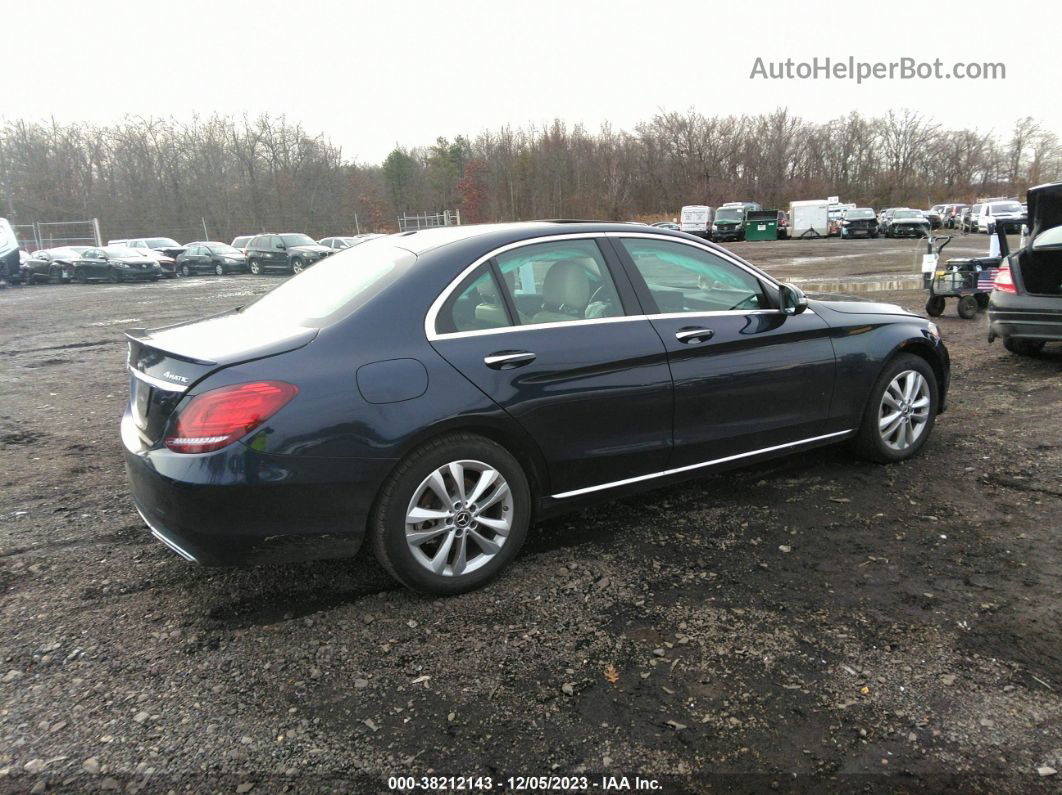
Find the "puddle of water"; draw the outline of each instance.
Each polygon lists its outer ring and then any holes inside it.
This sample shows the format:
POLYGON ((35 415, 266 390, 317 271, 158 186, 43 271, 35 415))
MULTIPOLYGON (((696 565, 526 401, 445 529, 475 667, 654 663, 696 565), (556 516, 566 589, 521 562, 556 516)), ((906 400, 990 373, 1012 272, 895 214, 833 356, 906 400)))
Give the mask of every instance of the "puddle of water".
POLYGON ((916 289, 921 289, 923 284, 922 275, 918 274, 884 274, 861 277, 853 277, 833 279, 787 279, 792 283, 798 286, 806 292, 833 292, 848 293, 855 292, 894 291, 916 289))

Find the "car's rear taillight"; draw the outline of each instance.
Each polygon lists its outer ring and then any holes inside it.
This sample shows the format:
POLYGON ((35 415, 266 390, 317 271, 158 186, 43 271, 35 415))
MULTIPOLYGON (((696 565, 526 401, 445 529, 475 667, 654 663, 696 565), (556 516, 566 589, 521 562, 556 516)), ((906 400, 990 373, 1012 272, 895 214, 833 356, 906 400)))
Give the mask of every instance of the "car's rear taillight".
POLYGON ((173 435, 165 437, 164 443, 167 448, 177 453, 201 453, 215 451, 239 439, 259 426, 286 404, 298 393, 298 388, 291 384, 279 381, 261 381, 222 387, 197 395, 178 414, 173 435))
POLYGON ((1016 294, 1017 292, 1009 265, 1007 264, 1002 264, 997 271, 994 283, 994 289, 1001 292, 1016 294))

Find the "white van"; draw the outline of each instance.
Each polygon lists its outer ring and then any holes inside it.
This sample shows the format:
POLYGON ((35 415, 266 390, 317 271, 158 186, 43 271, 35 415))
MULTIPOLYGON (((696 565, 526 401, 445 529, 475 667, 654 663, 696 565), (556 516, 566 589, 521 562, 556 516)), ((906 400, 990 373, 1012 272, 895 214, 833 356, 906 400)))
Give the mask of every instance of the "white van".
POLYGON ((714 211, 712 207, 701 205, 682 206, 680 218, 680 231, 711 239, 711 228, 714 218, 714 211))

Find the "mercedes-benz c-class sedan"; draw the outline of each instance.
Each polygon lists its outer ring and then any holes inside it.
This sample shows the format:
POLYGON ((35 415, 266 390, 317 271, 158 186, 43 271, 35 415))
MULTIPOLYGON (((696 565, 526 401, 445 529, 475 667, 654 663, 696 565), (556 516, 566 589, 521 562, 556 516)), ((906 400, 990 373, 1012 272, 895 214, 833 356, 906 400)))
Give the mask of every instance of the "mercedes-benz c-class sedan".
POLYGON ((590 222, 532 222, 425 230, 387 236, 338 253, 245 306, 211 318, 160 329, 128 331, 131 397, 120 427, 134 502, 155 536, 186 559, 218 565, 350 556, 366 541, 386 569, 405 585, 422 593, 459 593, 484 584, 514 559, 534 521, 571 509, 733 466, 846 440, 875 462, 902 461, 922 449, 945 402, 951 365, 936 326, 897 307, 869 302, 812 300, 717 245, 668 229, 590 222))

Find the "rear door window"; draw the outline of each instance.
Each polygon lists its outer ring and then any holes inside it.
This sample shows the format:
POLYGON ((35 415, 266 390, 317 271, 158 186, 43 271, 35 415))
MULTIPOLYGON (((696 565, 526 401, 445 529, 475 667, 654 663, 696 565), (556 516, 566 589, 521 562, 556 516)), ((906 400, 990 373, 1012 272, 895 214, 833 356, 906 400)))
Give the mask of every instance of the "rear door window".
POLYGON ((613 278, 597 242, 592 238, 531 244, 502 253, 496 259, 500 274, 517 310, 519 325, 527 325, 597 319, 622 316, 624 312, 613 278))

